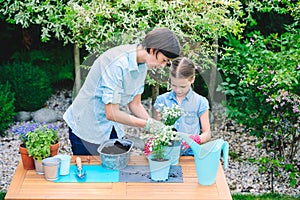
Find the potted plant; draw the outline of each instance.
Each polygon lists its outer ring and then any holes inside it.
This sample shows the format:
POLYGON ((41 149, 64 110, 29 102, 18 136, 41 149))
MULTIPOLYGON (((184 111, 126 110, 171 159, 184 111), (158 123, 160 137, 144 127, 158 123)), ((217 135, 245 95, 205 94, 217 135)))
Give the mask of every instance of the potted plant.
MULTIPOLYGON (((177 131, 174 127, 175 122, 182 116, 183 112, 183 111, 180 106, 176 104, 172 104, 172 106, 170 107, 164 106, 163 104, 159 104, 159 109, 161 120, 166 126, 171 126, 172 128, 172 130, 177 131)), ((170 156, 172 161, 172 165, 174 165, 178 164, 181 150, 181 142, 179 137, 177 137, 173 136, 173 137, 170 144, 168 146, 166 151, 168 152, 170 156)))
POLYGON ((18 136, 19 140, 20 138, 21 143, 19 146, 19 153, 20 151, 23 167, 24 169, 29 170, 35 169, 34 162, 33 158, 32 157, 28 155, 28 152, 26 146, 27 137, 27 133, 35 131, 33 130, 43 124, 40 123, 27 122, 22 124, 21 123, 17 123, 11 130, 11 132, 18 136))
POLYGON ((164 128, 158 133, 148 138, 145 144, 144 151, 144 153, 148 158, 150 170, 151 179, 157 181, 164 181, 168 179, 169 172, 171 163, 171 158, 169 154, 170 153, 166 151, 168 146, 173 142, 170 141, 174 140, 177 136, 176 132, 173 131, 171 126, 167 126, 164 128))
POLYGON ((33 123, 29 122, 27 123, 13 128, 13 132, 15 132, 19 137, 22 143, 20 145, 20 150, 22 157, 22 159, 24 169, 34 169, 33 158, 40 160, 46 156, 47 157, 51 155, 56 155, 58 151, 59 144, 58 143, 58 131, 59 127, 52 124, 40 123, 33 123), (23 160, 26 159, 26 155, 23 155, 24 152, 27 152, 27 157, 32 160, 31 164, 24 165, 27 162, 23 160))

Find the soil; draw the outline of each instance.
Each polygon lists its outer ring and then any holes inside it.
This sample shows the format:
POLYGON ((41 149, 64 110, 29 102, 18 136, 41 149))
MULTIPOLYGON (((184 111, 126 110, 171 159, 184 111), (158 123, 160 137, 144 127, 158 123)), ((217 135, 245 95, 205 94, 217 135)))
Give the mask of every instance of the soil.
POLYGON ((109 154, 113 155, 120 154, 128 152, 129 148, 130 150, 130 145, 124 145, 118 141, 115 141, 114 145, 113 146, 109 146, 105 147, 100 151, 105 154, 109 154))
POLYGON ((152 158, 151 160, 159 162, 164 162, 169 160, 170 159, 162 158, 152 158))

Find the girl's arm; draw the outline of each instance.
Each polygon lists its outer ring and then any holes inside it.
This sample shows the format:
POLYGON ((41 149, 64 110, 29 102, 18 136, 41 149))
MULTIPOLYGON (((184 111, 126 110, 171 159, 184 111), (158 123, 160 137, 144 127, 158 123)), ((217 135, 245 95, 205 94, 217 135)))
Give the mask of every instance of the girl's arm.
POLYGON ((155 114, 154 119, 159 120, 157 121, 161 121, 160 111, 159 113, 156 109, 155 111, 155 114))
POLYGON ((200 117, 200 120, 202 132, 200 135, 201 141, 201 143, 205 143, 209 141, 211 138, 210 124, 209 119, 209 110, 205 111, 200 117))

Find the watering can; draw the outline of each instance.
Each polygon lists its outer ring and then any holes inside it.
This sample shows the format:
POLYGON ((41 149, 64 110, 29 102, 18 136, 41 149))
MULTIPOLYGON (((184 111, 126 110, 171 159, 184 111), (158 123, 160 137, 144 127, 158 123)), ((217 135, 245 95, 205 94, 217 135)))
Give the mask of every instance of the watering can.
POLYGON ((221 150, 223 152, 224 164, 224 168, 226 169, 228 165, 228 160, 229 146, 228 142, 224 141, 223 139, 219 139, 208 142, 200 145, 190 138, 190 134, 177 132, 180 137, 189 145, 193 152, 195 161, 197 175, 198 177, 198 183, 202 185, 211 185, 215 182, 221 154, 221 150))

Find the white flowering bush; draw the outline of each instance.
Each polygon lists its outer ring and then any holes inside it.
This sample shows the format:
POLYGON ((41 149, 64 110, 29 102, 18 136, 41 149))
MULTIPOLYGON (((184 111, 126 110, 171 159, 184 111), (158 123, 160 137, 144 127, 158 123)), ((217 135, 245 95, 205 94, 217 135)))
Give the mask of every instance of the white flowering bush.
POLYGON ((165 147, 170 146, 175 142, 173 141, 177 141, 180 139, 179 137, 173 129, 173 126, 176 121, 182 116, 183 112, 183 111, 179 105, 175 104, 174 104, 170 107, 164 106, 163 104, 159 104, 160 112, 162 121, 166 126, 164 127, 154 135, 147 135, 147 139, 144 148, 144 153, 147 157, 148 156, 152 154, 154 155, 154 159, 159 160, 160 160, 164 159, 165 153, 165 147))
POLYGON ((160 104, 161 110, 160 109, 161 119, 162 121, 165 125, 170 126, 174 125, 177 120, 182 116, 183 112, 183 111, 180 106, 176 105, 178 104, 173 104, 172 107, 162 106, 164 105, 160 104))
POLYGON ((165 126, 160 132, 154 135, 151 135, 147 140, 144 147, 144 153, 147 157, 148 156, 152 154, 154 155, 154 159, 159 160, 163 160, 165 157, 165 147, 172 145, 172 141, 180 139, 178 137, 178 136, 175 131, 173 131, 171 126, 165 126))

